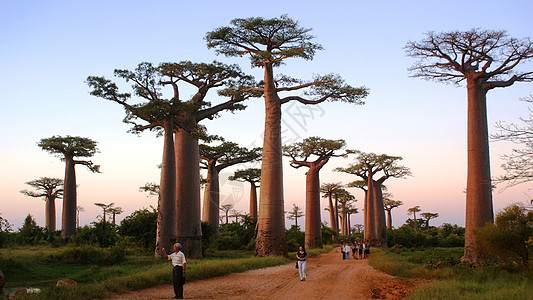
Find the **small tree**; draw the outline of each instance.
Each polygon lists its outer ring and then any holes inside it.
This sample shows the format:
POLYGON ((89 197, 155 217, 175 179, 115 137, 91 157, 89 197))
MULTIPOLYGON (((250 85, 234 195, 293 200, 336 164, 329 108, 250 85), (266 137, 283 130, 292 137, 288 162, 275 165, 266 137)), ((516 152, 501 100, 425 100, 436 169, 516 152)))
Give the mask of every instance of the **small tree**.
POLYGON ((109 211, 114 205, 114 203, 107 204, 101 203, 95 203, 93 204, 103 209, 102 220, 105 224, 106 220, 106 216, 109 212, 109 211))
POLYGON ((237 181, 242 181, 250 183, 251 188, 250 189, 250 211, 249 215, 253 220, 257 220, 257 188, 260 186, 256 185, 260 182, 261 170, 256 168, 250 168, 248 169, 235 171, 234 175, 231 176, 227 179, 237 181))
POLYGON ((464 261, 472 263, 481 263, 492 259, 481 256, 473 233, 475 229, 484 226, 488 222, 493 222, 492 186, 491 181, 487 118, 486 98, 488 91, 497 88, 509 87, 516 82, 531 82, 533 78, 533 71, 519 71, 517 67, 533 58, 533 43, 529 38, 521 39, 509 37, 505 31, 493 31, 477 29, 466 31, 454 31, 438 33, 428 32, 425 38, 418 42, 409 41, 405 47, 407 55, 420 60, 410 70, 415 77, 448 83, 459 84, 466 81, 468 107, 467 112, 467 139, 468 157, 466 201, 466 217, 465 221, 466 229, 464 261))
POLYGON ((400 206, 403 205, 403 201, 395 200, 391 199, 392 195, 388 193, 384 195, 383 201, 384 203, 384 207, 387 213, 387 228, 392 228, 392 215, 391 211, 395 208, 400 206))
POLYGON ((56 231, 56 215, 55 200, 61 198, 63 194, 63 180, 57 178, 41 177, 41 178, 27 182, 25 183, 36 189, 36 191, 29 191, 25 190, 19 191, 25 195, 38 198, 43 197, 45 201, 45 218, 46 222, 45 228, 49 231, 56 231))
POLYGON ((421 213, 421 216, 426 220, 426 224, 425 225, 426 229, 429 229, 429 221, 432 219, 439 217, 439 214, 437 213, 423 212, 425 213, 421 213))
POLYGON ((502 211, 498 213, 494 224, 489 223, 484 227, 477 229, 475 232, 479 242, 480 251, 483 253, 488 253, 497 257, 503 262, 509 263, 521 260, 523 269, 528 269, 529 265, 528 242, 533 234, 533 211, 529 211, 522 206, 514 204, 507 207, 502 211))
POLYGON ((30 244, 32 245, 44 238, 44 233, 42 229, 36 223, 32 215, 28 213, 28 215, 25 219, 23 226, 19 230, 17 234, 17 240, 22 243, 26 244, 30 244))
POLYGON ((293 209, 287 212, 289 216, 288 215, 288 219, 293 220, 295 220, 295 227, 298 228, 298 218, 305 216, 301 208, 295 204, 293 204, 293 209))
POLYGON ((219 209, 224 212, 225 216, 225 223, 228 224, 229 222, 229 214, 230 210, 232 210, 234 206, 234 204, 229 203, 227 204, 221 205, 221 207, 219 209))
POLYGON ((412 207, 408 209, 408 215, 413 215, 413 222, 414 230, 417 231, 417 224, 416 213, 421 211, 420 206, 417 205, 417 206, 412 207))
POLYGON ((52 136, 54 137, 42 139, 38 144, 43 150, 59 156, 66 163, 64 183, 62 219, 62 238, 65 240, 76 234, 76 216, 77 200, 75 166, 79 164, 86 166, 92 172, 99 173, 99 165, 95 165, 89 160, 78 160, 77 157, 91 157, 95 155, 97 151, 97 143, 89 138, 66 136, 67 137, 56 136, 52 136))
POLYGON ((79 228, 80 226, 80 213, 85 211, 83 207, 81 206, 77 206, 76 211, 76 228, 79 228))
POLYGON ((322 195, 323 198, 328 198, 329 202, 329 208, 324 209, 329 211, 330 217, 331 229, 337 232, 339 231, 338 216, 338 204, 336 200, 333 204, 333 196, 337 190, 338 190, 344 187, 340 182, 338 183, 326 183, 322 184, 320 190, 323 194, 322 195))
POLYGON ((123 209, 120 207, 111 207, 108 211, 108 213, 112 215, 112 224, 116 226, 116 215, 119 215, 123 213, 123 209))

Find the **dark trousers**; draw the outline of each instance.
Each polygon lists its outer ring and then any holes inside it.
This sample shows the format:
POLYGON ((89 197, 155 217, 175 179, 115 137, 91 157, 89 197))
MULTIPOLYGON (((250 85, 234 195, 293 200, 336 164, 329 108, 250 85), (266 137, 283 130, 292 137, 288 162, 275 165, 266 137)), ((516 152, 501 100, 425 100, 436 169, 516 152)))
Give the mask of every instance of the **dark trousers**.
POLYGON ((174 266, 173 269, 173 285, 175 296, 179 298, 183 298, 183 267, 179 266, 174 266))

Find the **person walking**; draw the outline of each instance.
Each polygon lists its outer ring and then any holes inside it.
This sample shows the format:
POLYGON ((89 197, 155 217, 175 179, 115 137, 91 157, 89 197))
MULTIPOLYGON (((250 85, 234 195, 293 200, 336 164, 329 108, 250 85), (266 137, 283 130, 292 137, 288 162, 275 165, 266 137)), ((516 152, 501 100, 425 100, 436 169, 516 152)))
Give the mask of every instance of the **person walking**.
POLYGON ((296 257, 298 260, 298 267, 300 278, 301 281, 305 281, 306 275, 306 264, 307 254, 304 247, 303 246, 299 246, 299 249, 296 255, 296 257))
POLYGON ((164 248, 162 250, 163 254, 167 259, 172 261, 173 267, 173 286, 175 295, 174 299, 183 299, 183 285, 185 280, 184 276, 186 271, 186 261, 184 253, 181 251, 182 247, 180 243, 174 243, 174 252, 168 256, 164 248))
POLYGON ((357 259, 356 254, 357 256, 358 250, 358 245, 356 241, 355 240, 351 248, 352 249, 352 253, 353 259, 357 259))
POLYGON ((346 258, 345 251, 345 245, 344 241, 341 241, 341 251, 343 260, 347 259, 346 258))
POLYGON ((358 246, 358 258, 361 259, 363 258, 363 246, 361 241, 359 241, 357 242, 358 246))

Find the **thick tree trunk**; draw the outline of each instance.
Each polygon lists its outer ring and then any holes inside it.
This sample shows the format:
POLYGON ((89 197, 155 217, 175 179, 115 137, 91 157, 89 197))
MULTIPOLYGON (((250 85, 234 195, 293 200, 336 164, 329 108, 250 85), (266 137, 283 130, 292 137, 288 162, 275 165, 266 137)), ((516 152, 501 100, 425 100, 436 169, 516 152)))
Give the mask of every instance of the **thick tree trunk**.
POLYGON ((219 234, 219 208, 220 203, 219 182, 219 174, 215 161, 209 161, 208 164, 207 182, 205 186, 202 219, 203 222, 208 222, 213 228, 215 234, 219 234))
POLYGON ((281 123, 281 105, 280 100, 275 89, 272 66, 268 64, 265 67, 265 91, 264 95, 265 103, 265 121, 263 151, 262 161, 260 198, 256 245, 256 255, 261 256, 287 256, 287 251, 285 233, 284 206, 283 183, 282 158, 281 123))
POLYGON ((62 219, 62 238, 66 240, 75 235, 76 231, 76 217, 77 197, 76 186, 75 163, 73 157, 65 156, 66 166, 64 184, 63 204, 62 219))
POLYGON ((339 233, 340 228, 338 208, 338 199, 336 195, 335 197, 335 224, 336 232, 339 233))
POLYGON ((187 258, 202 258, 201 236, 202 237, 200 213, 200 179, 199 156, 199 150, 198 139, 192 136, 184 130, 177 130, 175 136, 176 174, 176 240, 180 243, 187 258))
POLYGON ((333 205, 332 193, 328 193, 329 206, 330 220, 331 225, 331 229, 337 232, 338 232, 336 218, 335 209, 333 205))
POLYGON ((466 202, 465 241, 465 250, 463 260, 470 263, 480 263, 490 261, 492 258, 485 254, 480 247, 477 246, 476 238, 474 234, 475 229, 482 227, 489 223, 493 223, 493 207, 491 189, 491 180, 487 121, 486 98, 486 91, 481 87, 479 83, 469 79, 467 83, 468 101, 467 135, 468 160, 466 202))
POLYGON ((176 174, 175 157, 173 133, 173 121, 170 119, 165 122, 164 129, 164 142, 160 182, 160 187, 158 203, 157 229, 156 236, 155 258, 164 258, 161 248, 164 248, 169 254, 176 239, 175 222, 176 224, 176 196, 175 192, 176 182, 176 174))
POLYGON ((315 164, 311 164, 306 175, 306 204, 305 227, 305 247, 308 249, 315 249, 322 248, 321 218, 320 209, 320 191, 319 170, 315 164))
POLYGON ((383 205, 382 183, 378 181, 373 182, 374 195, 373 200, 374 206, 374 210, 375 234, 376 240, 371 244, 379 247, 387 247, 387 238, 386 225, 384 203, 383 205))
POLYGON ((387 228, 392 229, 392 217, 391 210, 387 210, 387 228))
POLYGON ((51 196, 53 197, 46 197, 45 211, 46 225, 46 229, 50 232, 55 231, 56 229, 56 216, 55 201, 55 197, 51 196))
POLYGON ((376 233, 376 222, 374 213, 375 211, 375 207, 374 198, 375 190, 373 186, 375 181, 372 179, 373 173, 369 171, 367 182, 367 191, 365 201, 365 211, 364 218, 365 222, 364 239, 371 242, 373 244, 377 241, 376 233))
POLYGON ((250 190, 250 216, 253 220, 257 220, 257 187, 254 182, 250 182, 251 187, 250 190))

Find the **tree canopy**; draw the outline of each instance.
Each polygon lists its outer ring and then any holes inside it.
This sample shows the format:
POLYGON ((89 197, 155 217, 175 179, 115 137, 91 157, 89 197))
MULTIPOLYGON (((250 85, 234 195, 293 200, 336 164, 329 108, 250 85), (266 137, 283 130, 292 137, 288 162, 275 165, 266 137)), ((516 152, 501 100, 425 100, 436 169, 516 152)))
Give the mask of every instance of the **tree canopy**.
MULTIPOLYGON (((53 154, 57 154, 60 158, 91 157, 95 155, 98 151, 97 146, 97 142, 88 138, 68 136, 68 135, 64 137, 58 136, 53 136, 50 138, 43 138, 38 144, 43 150, 53 154)), ((92 172, 99 173, 100 166, 94 164, 90 161, 86 161, 74 160, 75 164, 80 164, 84 165, 92 172)))

